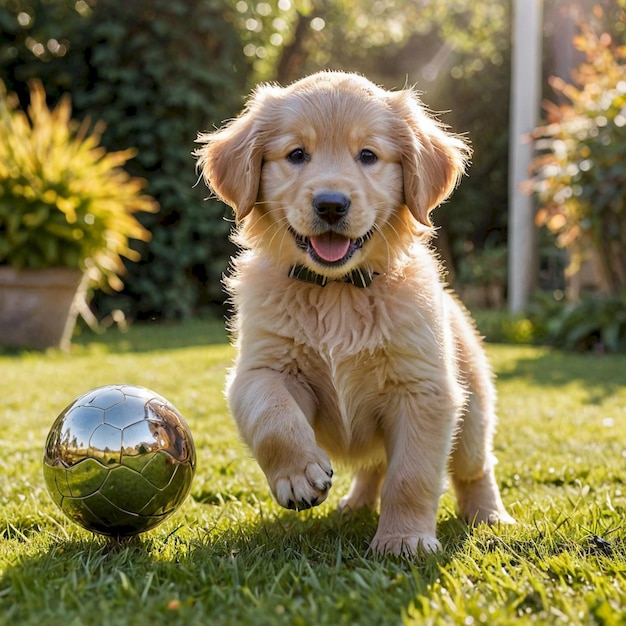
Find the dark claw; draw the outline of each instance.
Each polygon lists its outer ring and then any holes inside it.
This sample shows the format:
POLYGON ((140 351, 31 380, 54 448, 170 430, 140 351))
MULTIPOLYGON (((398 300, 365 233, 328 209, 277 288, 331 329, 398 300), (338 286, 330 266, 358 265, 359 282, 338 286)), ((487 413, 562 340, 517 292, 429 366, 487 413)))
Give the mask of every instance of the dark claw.
POLYGON ((287 504, 287 508, 291 510, 297 510, 297 508, 295 503, 293 500, 289 500, 287 504))

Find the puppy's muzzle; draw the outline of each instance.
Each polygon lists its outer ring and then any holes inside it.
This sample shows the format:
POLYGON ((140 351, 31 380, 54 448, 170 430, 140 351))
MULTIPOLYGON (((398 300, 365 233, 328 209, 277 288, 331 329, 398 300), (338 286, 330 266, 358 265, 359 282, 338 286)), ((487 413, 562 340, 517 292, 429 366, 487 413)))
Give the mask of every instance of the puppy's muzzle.
POLYGON ((351 203, 349 198, 342 193, 329 191, 325 191, 318 194, 313 200, 313 207, 317 216, 329 225, 335 225, 347 215, 351 203))

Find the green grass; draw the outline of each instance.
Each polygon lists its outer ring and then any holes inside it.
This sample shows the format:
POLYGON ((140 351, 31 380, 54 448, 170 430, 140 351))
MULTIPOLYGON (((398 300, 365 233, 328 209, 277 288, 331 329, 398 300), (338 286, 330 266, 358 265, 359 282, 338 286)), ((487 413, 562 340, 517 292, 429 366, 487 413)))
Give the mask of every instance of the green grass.
POLYGON ((569 355, 535 347, 488 346, 498 380, 501 419, 495 446, 499 457, 498 476, 506 505, 519 522, 515 527, 469 529, 454 516, 454 501, 450 493, 442 497, 438 529, 444 552, 410 561, 367 555, 367 546, 376 528, 377 515, 364 513, 342 518, 335 510, 338 498, 347 487, 350 476, 339 467, 329 501, 309 513, 284 511, 272 501, 263 475, 240 442, 228 414, 222 394, 225 371, 233 355, 217 322, 195 322, 179 326, 136 326, 127 334, 83 335, 71 353, 0 353, 0 561, 0 623, 38 626, 198 624, 310 625, 371 624, 626 624, 626 548, 623 524, 626 502, 626 357, 569 355), (47 432, 58 413, 77 396, 92 387, 117 382, 148 386, 171 400, 187 418, 197 443, 198 469, 190 497, 175 515, 152 531, 123 544, 110 543, 71 524, 55 507, 42 484, 41 455, 47 432))

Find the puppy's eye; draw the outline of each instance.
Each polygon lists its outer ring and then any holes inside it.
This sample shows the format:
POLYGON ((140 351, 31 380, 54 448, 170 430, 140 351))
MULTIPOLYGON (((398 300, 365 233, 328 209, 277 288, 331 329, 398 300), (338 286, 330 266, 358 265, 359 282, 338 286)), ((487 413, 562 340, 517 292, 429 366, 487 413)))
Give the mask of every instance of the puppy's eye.
POLYGON ((358 159, 362 164, 367 165, 375 164, 378 159, 375 153, 367 149, 363 149, 359 154, 358 159))
POLYGON ((288 161, 293 164, 302 164, 309 160, 310 156, 301 148, 297 148, 289 153, 287 156, 288 161))

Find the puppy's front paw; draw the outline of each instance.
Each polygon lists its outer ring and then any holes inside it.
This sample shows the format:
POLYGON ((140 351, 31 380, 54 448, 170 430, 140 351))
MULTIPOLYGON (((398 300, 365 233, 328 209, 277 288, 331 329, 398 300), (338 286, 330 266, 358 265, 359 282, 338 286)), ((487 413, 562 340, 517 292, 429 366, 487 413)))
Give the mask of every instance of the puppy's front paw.
POLYGON ((289 509, 304 510, 320 504, 326 499, 332 483, 333 470, 325 454, 324 457, 316 461, 312 460, 307 463, 301 468, 282 473, 278 472, 273 487, 273 491, 277 501, 282 506, 289 509))
POLYGON ((437 553, 441 548, 441 544, 434 536, 422 534, 402 535, 391 535, 381 536, 377 533, 372 541, 370 548, 376 553, 381 555, 390 554, 398 556, 412 557, 420 553, 437 553))

